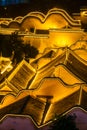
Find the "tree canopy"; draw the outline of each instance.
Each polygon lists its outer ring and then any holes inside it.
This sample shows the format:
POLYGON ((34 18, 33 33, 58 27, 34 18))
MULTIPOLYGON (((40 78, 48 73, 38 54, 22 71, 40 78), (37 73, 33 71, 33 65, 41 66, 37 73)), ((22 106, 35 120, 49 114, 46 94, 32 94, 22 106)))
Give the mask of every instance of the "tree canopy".
POLYGON ((14 53, 13 61, 15 58, 18 64, 18 62, 20 62, 24 57, 26 61, 27 58, 35 58, 38 53, 38 51, 35 47, 30 45, 30 43, 24 44, 22 40, 19 38, 17 34, 13 33, 12 35, 0 35, 0 52, 3 54, 1 55, 5 57, 9 57, 14 53))

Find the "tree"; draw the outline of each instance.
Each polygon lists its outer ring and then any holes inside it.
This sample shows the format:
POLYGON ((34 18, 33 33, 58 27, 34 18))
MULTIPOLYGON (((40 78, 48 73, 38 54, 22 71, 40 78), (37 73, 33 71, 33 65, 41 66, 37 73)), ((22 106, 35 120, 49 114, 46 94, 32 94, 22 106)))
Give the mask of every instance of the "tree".
POLYGON ((30 45, 30 43, 26 44, 25 45, 21 39, 19 39, 18 34, 14 33, 13 33, 10 38, 11 43, 12 47, 12 51, 14 51, 14 59, 16 59, 17 63, 21 61, 23 59, 27 60, 27 59, 31 58, 35 58, 38 53, 38 51, 35 47, 30 45))
POLYGON ((30 43, 26 44, 25 43, 24 48, 25 56, 29 58, 35 58, 38 53, 38 51, 35 47, 30 45, 30 43))
POLYGON ((38 53, 38 51, 35 47, 30 45, 30 43, 26 44, 24 44, 20 37, 19 37, 17 33, 14 33, 10 35, 0 35, 0 52, 3 56, 8 57, 13 57, 12 61, 14 65, 15 61, 17 65, 17 63, 18 63, 23 59, 27 60, 28 59, 29 61, 29 58, 35 58, 38 53))
POLYGON ((2 55, 2 56, 6 57, 10 57, 11 55, 12 49, 11 51, 11 46, 10 39, 9 35, 0 35, 0 51, 2 55))
POLYGON ((78 130, 80 129, 76 128, 76 122, 75 124, 76 115, 75 114, 73 115, 67 115, 63 116, 60 118, 59 118, 53 122, 49 130, 78 130))

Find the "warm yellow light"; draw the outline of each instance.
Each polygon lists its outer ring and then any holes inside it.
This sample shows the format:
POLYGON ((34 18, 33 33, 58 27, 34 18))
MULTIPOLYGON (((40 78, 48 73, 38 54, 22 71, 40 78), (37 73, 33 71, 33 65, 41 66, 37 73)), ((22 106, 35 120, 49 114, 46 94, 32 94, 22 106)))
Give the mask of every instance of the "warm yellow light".
POLYGON ((52 30, 54 29, 50 30, 50 38, 49 36, 50 43, 54 45, 54 46, 61 47, 69 46, 75 43, 79 40, 81 39, 81 38, 84 34, 82 30, 78 30, 64 29, 59 30, 61 29, 52 30))

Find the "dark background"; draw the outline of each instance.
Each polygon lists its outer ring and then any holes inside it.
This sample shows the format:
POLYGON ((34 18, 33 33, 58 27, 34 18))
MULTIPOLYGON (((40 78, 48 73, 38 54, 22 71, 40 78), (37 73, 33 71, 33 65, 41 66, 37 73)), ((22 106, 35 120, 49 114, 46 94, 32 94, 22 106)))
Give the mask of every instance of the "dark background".
POLYGON ((5 17, 10 17, 15 18, 17 16, 23 16, 27 14, 32 11, 40 11, 44 13, 45 15, 48 11, 48 10, 55 7, 64 9, 70 14, 75 13, 79 13, 81 8, 85 7, 86 9, 87 4, 87 0, 0 0, 0 18, 5 17))

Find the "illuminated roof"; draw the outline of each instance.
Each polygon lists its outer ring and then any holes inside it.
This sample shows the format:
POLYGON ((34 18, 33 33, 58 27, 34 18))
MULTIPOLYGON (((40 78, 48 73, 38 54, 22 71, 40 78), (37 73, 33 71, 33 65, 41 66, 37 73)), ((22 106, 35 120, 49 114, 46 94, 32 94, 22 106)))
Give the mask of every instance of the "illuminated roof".
MULTIPOLYGON (((71 109, 78 106, 87 111, 87 60, 86 56, 87 52, 87 47, 86 43, 87 39, 87 35, 81 27, 81 21, 73 19, 65 10, 55 8, 48 11, 46 15, 40 12, 32 12, 23 17, 18 17, 7 23, 6 27, 10 28, 15 31, 13 28, 16 28, 23 32, 28 33, 27 35, 32 36, 32 41, 38 43, 36 39, 39 39, 39 36, 42 44, 36 45, 43 48, 44 52, 35 59, 28 63, 23 59, 13 70, 11 74, 6 77, 4 82, 0 86, 0 92, 1 96, 4 95, 4 98, 1 97, 0 110, 0 120, 7 114, 17 114, 24 115, 28 117, 33 119, 34 123, 39 127, 45 125, 54 119, 56 114, 59 116, 67 112, 71 109), (36 33, 25 32, 31 30, 31 28, 35 29, 36 33), (57 46, 57 41, 61 45, 65 45, 61 47, 57 46), (46 39, 43 40, 43 35, 47 35, 46 39), (47 46, 49 46, 49 50, 45 50, 47 46), (54 45, 56 49, 55 54, 54 51, 54 45), (50 44, 54 42, 55 43, 50 46, 50 44), (40 31, 37 33, 37 28, 40 31), (71 46, 70 41, 73 41, 71 46), (41 30, 45 30, 42 36, 43 31, 41 30), (71 39, 67 40, 67 37, 71 39), (50 39, 47 43, 47 39, 50 39), (50 33, 50 37, 48 36, 50 33), (46 42, 46 46, 44 46, 46 42)), ((8 59, 4 58, 6 65, 4 68, 1 66, 1 73, 3 73, 5 69, 9 65, 10 61, 8 59)), ((4 31, 8 28, 3 29, 0 31, 4 31)), ((22 34, 25 35, 27 34, 22 34)))

